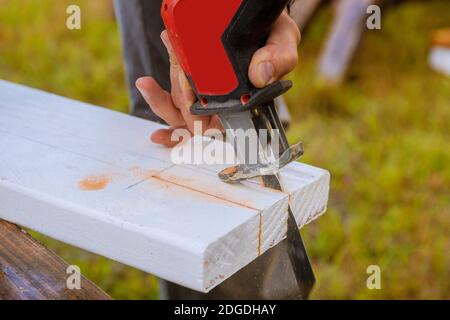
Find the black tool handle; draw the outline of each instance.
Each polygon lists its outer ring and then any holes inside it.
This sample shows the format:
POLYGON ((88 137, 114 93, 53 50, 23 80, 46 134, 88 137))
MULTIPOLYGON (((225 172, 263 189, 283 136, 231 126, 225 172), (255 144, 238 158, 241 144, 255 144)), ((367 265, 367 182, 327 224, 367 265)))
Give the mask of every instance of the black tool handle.
POLYGON ((289 2, 289 0, 245 0, 240 9, 222 38, 223 43, 233 65, 240 84, 237 94, 241 95, 254 89, 248 77, 248 71, 251 60, 256 51, 265 45, 274 23, 278 18, 289 2))

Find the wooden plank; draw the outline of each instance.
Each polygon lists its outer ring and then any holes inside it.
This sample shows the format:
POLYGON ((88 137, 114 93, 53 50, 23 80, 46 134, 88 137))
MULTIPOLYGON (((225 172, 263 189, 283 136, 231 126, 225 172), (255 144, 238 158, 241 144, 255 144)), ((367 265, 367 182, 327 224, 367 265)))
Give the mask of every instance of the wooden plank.
POLYGON ((329 174, 324 170, 297 163, 283 171, 282 176, 287 188, 287 194, 263 188, 258 180, 235 185, 223 184, 216 175, 221 166, 190 165, 176 165, 170 161, 170 150, 151 144, 147 137, 151 131, 161 126, 144 120, 3 81, 0 82, 0 217, 25 226, 62 241, 127 264, 192 289, 205 292, 209 291, 285 238, 288 202, 292 202, 300 227, 309 222, 325 211, 328 198, 329 174))
POLYGON ((17 226, 0 219, 0 300, 110 300, 109 296, 87 279, 85 277, 81 277, 80 289, 70 290, 67 286, 67 280, 69 276, 67 272, 69 265, 54 253, 43 246, 35 240, 28 234, 17 226))

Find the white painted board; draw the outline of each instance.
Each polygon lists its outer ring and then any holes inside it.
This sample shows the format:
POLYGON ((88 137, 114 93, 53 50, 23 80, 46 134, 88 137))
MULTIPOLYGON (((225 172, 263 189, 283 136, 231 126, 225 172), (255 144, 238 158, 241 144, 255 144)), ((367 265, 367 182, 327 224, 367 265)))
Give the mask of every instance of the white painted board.
POLYGON ((223 184, 217 177, 217 167, 176 165, 170 161, 170 150, 152 144, 147 136, 160 125, 116 112, 0 80, 0 218, 22 225, 64 242, 143 270, 170 281, 198 291, 208 292, 286 237, 287 206, 290 201, 300 228, 325 212, 328 198, 330 176, 327 171, 295 162, 281 172, 287 192, 283 193, 265 188, 256 180, 234 185, 223 184))

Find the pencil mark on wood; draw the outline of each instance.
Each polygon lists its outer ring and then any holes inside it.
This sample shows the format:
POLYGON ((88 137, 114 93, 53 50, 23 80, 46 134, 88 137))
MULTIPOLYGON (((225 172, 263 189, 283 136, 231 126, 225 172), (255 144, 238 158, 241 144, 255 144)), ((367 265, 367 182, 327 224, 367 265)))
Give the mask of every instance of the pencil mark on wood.
POLYGON ((148 180, 147 178, 142 180, 141 180, 131 185, 126 188, 125 189, 125 190, 129 190, 143 183, 148 180))

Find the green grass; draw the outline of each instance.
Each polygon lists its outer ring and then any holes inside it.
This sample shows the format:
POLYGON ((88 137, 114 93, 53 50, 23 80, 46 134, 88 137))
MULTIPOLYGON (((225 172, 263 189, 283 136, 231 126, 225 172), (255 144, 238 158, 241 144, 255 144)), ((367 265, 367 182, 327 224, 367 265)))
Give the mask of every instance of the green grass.
MULTIPOLYGON (((450 79, 430 71, 427 65, 428 41, 430 33, 435 28, 450 26, 450 2, 436 1, 404 2, 383 12, 383 31, 367 31, 349 72, 348 81, 338 88, 326 88, 315 76, 317 60, 329 26, 331 10, 322 10, 304 35, 301 50, 301 64, 291 76, 296 86, 287 96, 296 121, 288 134, 293 141, 300 138, 305 142, 306 154, 302 161, 328 169, 333 177, 330 203, 327 214, 306 228, 304 234, 317 273, 318 283, 313 298, 397 299, 414 298, 450 298, 450 241, 450 79), (366 288, 366 267, 375 264, 382 268, 382 290, 372 292, 366 288)), ((0 78, 22 83, 81 100, 125 111, 127 104, 118 33, 109 1, 25 0, 0 0, 0 78), (68 3, 79 3, 83 11, 83 30, 69 32, 65 27, 65 9, 68 3)), ((157 298, 157 283, 155 278, 136 270, 36 235, 70 263, 78 264, 86 275, 115 298, 157 298)))

